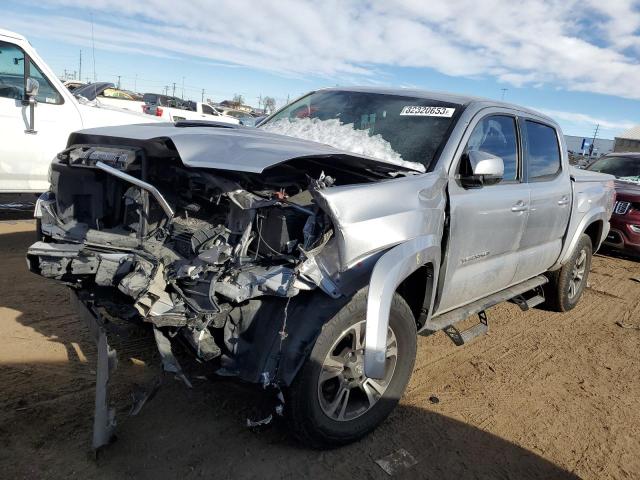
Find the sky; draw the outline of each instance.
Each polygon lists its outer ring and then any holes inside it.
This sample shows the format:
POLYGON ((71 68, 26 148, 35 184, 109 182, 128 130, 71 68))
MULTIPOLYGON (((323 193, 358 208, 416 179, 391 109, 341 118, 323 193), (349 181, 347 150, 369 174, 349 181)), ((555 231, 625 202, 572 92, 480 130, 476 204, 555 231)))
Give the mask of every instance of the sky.
POLYGON ((541 111, 558 121, 566 134, 591 137, 599 123, 598 138, 610 138, 640 122, 640 0, 521 1, 515 0, 384 0, 378 1, 320 0, 194 0, 181 2, 174 0, 3 0, 1 27, 25 35, 59 76, 79 70, 79 57, 82 50, 82 79, 117 82, 124 88, 141 92, 174 93, 197 101, 203 96, 218 102, 241 93, 247 102, 257 107, 260 96, 273 96, 279 106, 315 88, 353 85, 390 86, 445 91, 505 100, 541 111))

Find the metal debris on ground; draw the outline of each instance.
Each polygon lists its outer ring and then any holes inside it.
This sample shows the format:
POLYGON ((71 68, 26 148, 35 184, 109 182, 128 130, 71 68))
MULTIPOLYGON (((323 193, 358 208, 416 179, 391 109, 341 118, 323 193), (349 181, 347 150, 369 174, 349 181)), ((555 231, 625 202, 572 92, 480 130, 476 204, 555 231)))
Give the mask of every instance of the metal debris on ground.
POLYGON ((272 413, 265 418, 258 420, 253 420, 249 418, 246 419, 247 428, 256 429, 260 427, 268 425, 272 422, 273 418, 273 417, 272 413))
POLYGON ((640 325, 637 325, 627 324, 621 321, 617 321, 614 323, 620 327, 625 329, 640 330, 640 325))
POLYGON ((429 397, 429 401, 433 404, 438 404, 440 401, 438 397, 434 395, 433 395, 429 397))
POLYGON ((640 277, 631 277, 630 280, 640 283, 640 277))
POLYGON ((389 475, 392 476, 417 464, 417 460, 407 451, 402 448, 382 458, 374 461, 389 475))

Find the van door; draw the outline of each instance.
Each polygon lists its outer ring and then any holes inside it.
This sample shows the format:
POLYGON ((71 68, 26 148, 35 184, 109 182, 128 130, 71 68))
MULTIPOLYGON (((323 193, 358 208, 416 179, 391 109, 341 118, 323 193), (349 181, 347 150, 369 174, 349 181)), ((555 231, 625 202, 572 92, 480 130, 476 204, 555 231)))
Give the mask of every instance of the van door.
POLYGON ((65 147, 69 133, 82 128, 80 115, 75 105, 65 101, 64 97, 47 78, 22 48, 12 43, 0 41, 0 131, 2 135, 0 146, 0 192, 45 192, 49 187, 47 175, 50 163, 54 156, 65 147), (29 76, 39 82, 39 92, 36 98, 35 115, 35 132, 30 132, 30 110, 25 93, 26 80, 29 76))
POLYGON ((560 142, 558 132, 554 127, 536 120, 522 118, 521 123, 525 148, 525 178, 531 193, 531 205, 521 244, 521 257, 516 276, 516 281, 522 281, 546 271, 556 262, 561 251, 570 216, 572 197, 571 183, 568 170, 563 166, 560 142))
POLYGON ((504 112, 486 115, 477 120, 463 139, 465 146, 456 166, 450 174, 449 187, 450 221, 442 292, 435 314, 443 313, 503 289, 513 284, 518 264, 520 244, 528 214, 529 192, 527 185, 522 181, 521 152, 517 120, 516 115, 504 112), (505 167, 503 179, 498 184, 476 188, 464 188, 455 175, 460 173, 466 153, 471 150, 478 150, 502 157, 505 167))

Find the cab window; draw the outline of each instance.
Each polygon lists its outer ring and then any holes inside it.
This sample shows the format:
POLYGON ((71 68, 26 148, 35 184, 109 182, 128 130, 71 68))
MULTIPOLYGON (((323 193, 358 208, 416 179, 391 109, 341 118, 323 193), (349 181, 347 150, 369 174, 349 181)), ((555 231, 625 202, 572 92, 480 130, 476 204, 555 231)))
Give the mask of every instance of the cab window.
POLYGON ((516 120, 514 117, 503 115, 492 115, 484 118, 478 123, 472 132, 465 149, 465 153, 473 150, 485 152, 502 158, 504 165, 504 174, 502 182, 516 181, 518 177, 518 148, 516 120))
POLYGON ((561 158, 557 135, 555 129, 549 126, 530 120, 525 120, 525 129, 527 140, 527 162, 528 180, 533 182, 538 181, 545 181, 553 178, 561 171, 561 158))
POLYGON ((29 61, 29 76, 39 82, 39 90, 36 99, 39 103, 58 104, 64 103, 63 102, 62 96, 44 75, 38 67, 31 61, 29 61))
POLYGON ((9 43, 0 42, 0 97, 22 100, 24 99, 25 72, 24 65, 24 52, 19 48, 9 43))

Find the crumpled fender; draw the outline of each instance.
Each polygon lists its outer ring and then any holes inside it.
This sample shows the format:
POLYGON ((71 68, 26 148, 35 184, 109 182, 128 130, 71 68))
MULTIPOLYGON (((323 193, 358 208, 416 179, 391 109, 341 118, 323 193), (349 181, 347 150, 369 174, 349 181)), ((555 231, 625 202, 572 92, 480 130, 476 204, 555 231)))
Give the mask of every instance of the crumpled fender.
MULTIPOLYGON (((386 343, 390 309, 393 296, 397 288, 404 279, 423 265, 431 264, 433 268, 434 279, 432 284, 437 285, 441 253, 441 237, 431 234, 414 238, 391 249, 378 260, 374 268, 371 276, 368 294, 365 339, 365 373, 368 377, 380 379, 384 377, 386 353, 386 343)), ((435 290, 428 302, 432 311, 435 290)))

